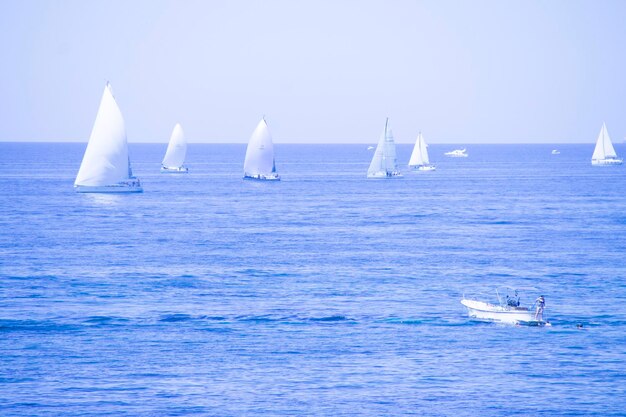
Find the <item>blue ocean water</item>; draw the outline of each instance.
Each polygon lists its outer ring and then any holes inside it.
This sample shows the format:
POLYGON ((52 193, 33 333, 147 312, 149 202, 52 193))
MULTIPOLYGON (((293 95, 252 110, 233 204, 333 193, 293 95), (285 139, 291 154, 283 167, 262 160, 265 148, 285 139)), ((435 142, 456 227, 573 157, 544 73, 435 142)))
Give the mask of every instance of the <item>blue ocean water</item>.
MULTIPOLYGON (((52 415, 131 416, 406 415, 440 416, 577 415, 626 416, 626 167, 591 167, 592 145, 558 145, 562 155, 550 155, 553 145, 468 145, 469 158, 445 158, 442 154, 455 146, 430 145, 435 172, 411 174, 397 180, 365 180, 371 154, 364 145, 275 145, 281 183, 250 182, 241 180, 244 145, 189 145, 189 175, 162 175, 158 168, 166 145, 131 144, 134 173, 145 183, 143 195, 77 195, 72 188, 85 144, 0 144, 0 416, 52 415), (481 292, 495 302, 495 287, 506 285, 538 288, 521 298, 528 305, 541 293, 547 300, 546 314, 554 326, 539 329, 469 321, 460 300, 464 293, 481 292)), ((398 146, 399 161, 405 166, 412 146, 398 146)), ((618 154, 626 154, 624 144, 616 145, 618 154)))

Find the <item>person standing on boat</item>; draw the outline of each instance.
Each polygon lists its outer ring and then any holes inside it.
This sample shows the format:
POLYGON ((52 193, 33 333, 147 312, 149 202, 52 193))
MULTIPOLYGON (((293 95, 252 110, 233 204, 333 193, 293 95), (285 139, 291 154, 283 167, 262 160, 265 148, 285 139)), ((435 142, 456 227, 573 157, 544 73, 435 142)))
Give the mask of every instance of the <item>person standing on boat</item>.
POLYGON ((543 313, 545 306, 545 299, 543 295, 539 296, 536 301, 537 308, 536 306, 535 320, 538 321, 543 321, 543 313))

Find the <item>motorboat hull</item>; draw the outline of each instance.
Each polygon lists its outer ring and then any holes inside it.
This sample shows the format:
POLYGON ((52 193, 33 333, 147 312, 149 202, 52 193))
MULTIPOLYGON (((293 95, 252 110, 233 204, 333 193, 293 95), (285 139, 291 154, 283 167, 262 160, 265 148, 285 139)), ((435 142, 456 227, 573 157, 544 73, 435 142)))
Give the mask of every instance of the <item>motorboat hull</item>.
POLYGON ((534 312, 524 307, 518 307, 502 306, 475 300, 462 299, 461 302, 468 310, 469 317, 479 320, 499 322, 513 324, 532 324, 539 325, 544 322, 535 320, 534 312))
POLYGON ((175 174, 188 173, 188 168, 183 166, 179 167, 168 167, 162 166, 160 170, 161 173, 171 173, 175 174))
POLYGON ((93 186, 75 185, 74 188, 77 193, 139 193, 143 192, 143 188, 141 186, 139 180, 136 181, 132 181, 120 183, 112 185, 102 186, 93 186))
POLYGON ((604 159, 592 159, 591 163, 595 166, 603 166, 616 165, 620 165, 623 163, 623 159, 619 158, 608 158, 604 159))

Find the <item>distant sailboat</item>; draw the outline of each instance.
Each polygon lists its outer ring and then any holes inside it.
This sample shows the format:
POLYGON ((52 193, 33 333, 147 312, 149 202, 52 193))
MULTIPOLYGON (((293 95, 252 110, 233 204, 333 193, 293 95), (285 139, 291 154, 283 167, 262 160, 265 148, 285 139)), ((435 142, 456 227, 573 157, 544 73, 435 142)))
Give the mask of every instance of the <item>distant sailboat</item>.
POLYGON ((376 149, 367 173, 367 178, 379 179, 382 178, 399 178, 403 176, 398 170, 395 144, 392 132, 388 125, 388 117, 385 124, 385 128, 382 134, 376 149))
POLYGON ((416 140, 413 151, 411 155, 409 163, 409 167, 415 170, 424 171, 430 171, 435 170, 435 165, 430 164, 429 160, 428 149, 427 151, 428 146, 425 141, 420 131, 416 140))
POLYGON ((613 146, 607 130, 604 122, 599 134, 591 161, 592 165, 622 165, 623 159, 617 157, 615 150, 613 146))
POLYGON ((274 152, 272 139, 268 127, 264 118, 259 123, 253 133, 248 144, 244 164, 244 179, 265 180, 280 180, 280 176, 276 172, 274 152))
POLYGON ((126 193, 143 191, 139 180, 133 176, 130 163, 124 120, 111 91, 111 87, 108 82, 105 87, 89 141, 74 185, 75 191, 82 193, 126 193))
POLYGON ((182 127, 177 122, 172 132, 165 156, 162 162, 161 173, 188 173, 188 168, 183 165, 185 160, 187 149, 187 144, 182 127))

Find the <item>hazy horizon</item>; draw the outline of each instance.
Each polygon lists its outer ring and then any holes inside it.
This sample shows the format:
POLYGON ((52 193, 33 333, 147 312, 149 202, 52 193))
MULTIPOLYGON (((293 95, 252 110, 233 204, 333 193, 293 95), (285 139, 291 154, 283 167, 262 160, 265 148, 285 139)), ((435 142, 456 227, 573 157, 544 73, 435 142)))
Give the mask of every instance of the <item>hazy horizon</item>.
POLYGON ((265 115, 275 143, 376 143, 388 116, 397 143, 412 143, 420 130, 429 144, 542 143, 594 143, 604 121, 615 144, 622 143, 626 133, 624 113, 626 57, 622 51, 626 40, 626 3, 617 1, 410 1, 246 1, 214 2, 192 1, 65 1, 0 2, 0 49, 4 64, 0 69, 0 142, 87 142, 106 81, 110 82, 126 122, 127 137, 130 143, 166 143, 176 122, 181 122, 190 143, 246 143, 261 116, 265 115))

